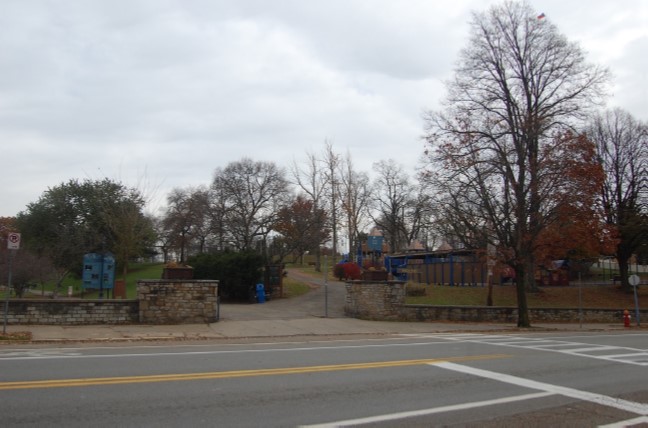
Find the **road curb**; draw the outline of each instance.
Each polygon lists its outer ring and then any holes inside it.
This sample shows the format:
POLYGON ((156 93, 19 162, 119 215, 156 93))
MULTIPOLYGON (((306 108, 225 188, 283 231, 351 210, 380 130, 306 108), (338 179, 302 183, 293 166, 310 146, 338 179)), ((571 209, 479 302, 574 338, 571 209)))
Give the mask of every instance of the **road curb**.
POLYGON ((383 337, 405 335, 465 334, 505 334, 528 333, 559 332, 619 332, 643 330, 647 328, 626 328, 614 326, 603 326, 593 329, 591 325, 585 330, 576 325, 567 327, 563 326, 557 327, 546 326, 525 328, 517 327, 509 327, 486 329, 465 328, 433 329, 426 331, 409 331, 357 332, 345 333, 337 332, 315 333, 282 334, 260 335, 247 335, 233 336, 206 334, 186 335, 176 335, 113 337, 58 338, 51 338, 20 340, 8 340, 0 341, 0 346, 22 344, 61 344, 84 343, 117 343, 150 342, 175 342, 198 341, 257 341, 265 339, 270 340, 304 338, 304 339, 333 338, 374 337, 383 337))

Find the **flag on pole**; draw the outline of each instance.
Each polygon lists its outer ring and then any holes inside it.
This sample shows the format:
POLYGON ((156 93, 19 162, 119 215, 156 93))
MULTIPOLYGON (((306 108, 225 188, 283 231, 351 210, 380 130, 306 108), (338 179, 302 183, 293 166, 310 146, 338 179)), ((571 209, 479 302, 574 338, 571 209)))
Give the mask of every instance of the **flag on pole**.
POLYGON ((544 17, 545 19, 545 15, 546 14, 542 13, 538 15, 537 18, 539 20, 543 19, 544 17))

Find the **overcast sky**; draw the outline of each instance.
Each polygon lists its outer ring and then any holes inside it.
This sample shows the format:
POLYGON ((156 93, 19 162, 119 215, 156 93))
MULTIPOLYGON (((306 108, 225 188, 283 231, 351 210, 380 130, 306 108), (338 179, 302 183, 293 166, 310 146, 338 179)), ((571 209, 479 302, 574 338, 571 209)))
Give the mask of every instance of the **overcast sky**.
MULTIPOLYGON (((466 46, 471 11, 483 11, 494 1, 442 0, 343 0, 254 1, 250 0, 51 0, 2 0, 0 19, 0 216, 14 216, 48 189, 71 179, 113 179, 143 190, 156 206, 162 205, 170 188, 210 184, 215 169, 246 156, 288 167, 293 160, 303 161, 307 152, 320 153, 328 139, 339 154, 349 153, 358 169, 369 172, 374 162, 392 158, 413 173, 423 149, 421 112, 437 108, 445 94, 443 82, 451 77, 459 50, 466 46)), ((608 67, 615 76, 609 106, 620 106, 641 120, 648 120, 648 1, 546 0, 529 3, 587 52, 588 61, 608 67)))

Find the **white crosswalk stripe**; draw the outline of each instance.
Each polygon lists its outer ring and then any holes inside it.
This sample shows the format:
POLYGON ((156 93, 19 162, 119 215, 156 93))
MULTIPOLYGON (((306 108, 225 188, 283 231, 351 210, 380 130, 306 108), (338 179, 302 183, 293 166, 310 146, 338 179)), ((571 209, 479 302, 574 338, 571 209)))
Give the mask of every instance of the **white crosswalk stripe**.
POLYGON ((511 335, 499 335, 468 333, 439 333, 437 334, 412 334, 402 335, 409 337, 443 339, 441 340, 469 342, 495 345, 498 346, 511 347, 561 353, 570 355, 642 366, 648 366, 648 351, 640 349, 608 345, 601 345, 556 339, 534 338, 511 335))

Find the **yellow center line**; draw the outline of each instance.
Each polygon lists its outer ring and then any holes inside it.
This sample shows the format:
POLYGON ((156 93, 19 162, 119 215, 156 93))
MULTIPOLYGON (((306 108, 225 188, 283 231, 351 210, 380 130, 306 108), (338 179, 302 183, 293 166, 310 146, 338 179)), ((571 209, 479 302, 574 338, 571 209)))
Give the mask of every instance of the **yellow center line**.
POLYGON ((490 355, 464 356, 435 359, 423 359, 362 363, 285 368, 242 370, 200 373, 135 376, 100 378, 89 378, 29 381, 0 382, 0 390, 74 387, 123 384, 181 381, 233 378, 242 377, 269 376, 310 373, 384 368, 421 365, 443 362, 459 362, 503 358, 507 358, 511 355, 501 354, 492 354, 490 355))

